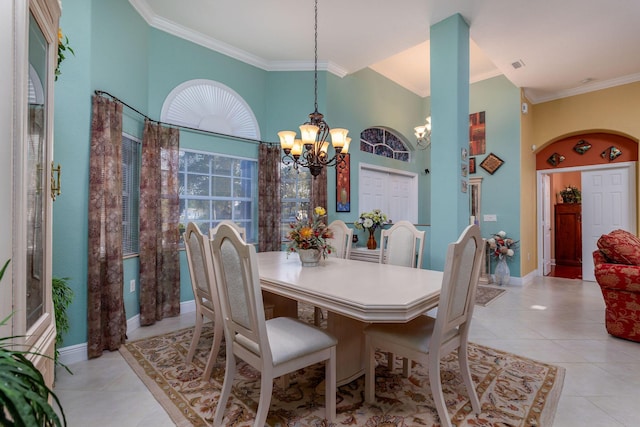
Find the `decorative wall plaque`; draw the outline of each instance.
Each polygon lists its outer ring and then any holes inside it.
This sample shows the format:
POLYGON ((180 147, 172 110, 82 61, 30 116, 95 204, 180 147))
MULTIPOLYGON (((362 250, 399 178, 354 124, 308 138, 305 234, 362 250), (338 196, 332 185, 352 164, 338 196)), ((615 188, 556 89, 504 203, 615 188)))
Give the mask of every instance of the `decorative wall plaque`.
POLYGON ((490 174, 493 175, 497 169, 501 167, 504 161, 494 154, 490 153, 481 163, 480 166, 484 169, 490 174))
POLYGON ((574 151, 581 155, 585 153, 592 147, 590 143, 583 139, 581 139, 573 147, 574 151))
POLYGON ((562 162, 565 160, 565 157, 556 152, 554 152, 547 160, 548 163, 555 167, 556 167, 562 162))
POLYGON ((612 146, 602 152, 601 155, 602 158, 608 158, 609 162, 614 160, 622 154, 622 151, 616 147, 612 146))

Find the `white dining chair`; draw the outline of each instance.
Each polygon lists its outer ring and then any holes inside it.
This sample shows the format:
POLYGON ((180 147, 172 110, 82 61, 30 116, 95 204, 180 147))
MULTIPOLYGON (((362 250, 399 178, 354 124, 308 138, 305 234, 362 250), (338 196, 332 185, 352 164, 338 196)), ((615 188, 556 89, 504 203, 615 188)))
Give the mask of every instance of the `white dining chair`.
POLYGON ((234 228, 240 235, 243 240, 246 241, 246 229, 240 226, 235 222, 231 220, 222 220, 214 226, 209 229, 209 238, 212 239, 214 238, 220 225, 227 224, 234 228))
MULTIPOLYGON (((422 263, 426 232, 418 230, 410 221, 400 220, 388 229, 381 230, 381 239, 379 261, 381 263, 417 268, 422 268, 422 263)), ((410 377, 411 367, 411 361, 405 358, 403 361, 403 372, 406 377, 410 377)), ((387 359, 388 367, 391 371, 394 365, 395 357, 392 353, 387 353, 387 359)))
POLYGON ((444 398, 440 376, 440 359, 457 349, 460 372, 470 398, 472 407, 476 414, 480 412, 480 403, 473 384, 468 362, 468 337, 474 306, 475 295, 483 257, 484 244, 478 225, 469 225, 456 242, 449 244, 445 264, 442 287, 436 318, 423 315, 407 323, 387 324, 373 324, 365 328, 365 400, 370 403, 375 402, 375 349, 384 349, 422 363, 428 370, 430 387, 441 425, 451 426, 444 398))
POLYGON ((334 220, 327 226, 333 233, 333 238, 328 239, 329 243, 334 249, 330 255, 338 258, 349 259, 351 251, 353 234, 353 229, 347 226, 345 222, 340 220, 334 220))
POLYGON ((196 348, 200 338, 205 316, 214 322, 214 337, 211 349, 203 375, 203 380, 207 380, 210 376, 220 349, 223 333, 223 328, 221 312, 213 268, 213 261, 208 240, 195 223, 190 222, 187 227, 184 239, 189 271, 196 309, 196 318, 194 332, 186 358, 186 363, 192 363, 196 348))
POLYGON ((381 263, 411 267, 422 268, 422 263, 426 232, 418 230, 410 221, 400 220, 388 229, 383 229, 381 233, 380 252, 379 259, 381 263))
POLYGON ((325 417, 329 423, 335 419, 336 403, 336 339, 330 334, 297 319, 282 317, 266 320, 264 315, 256 253, 254 246, 244 242, 235 229, 228 225, 221 225, 211 243, 217 285, 221 303, 226 346, 226 370, 221 394, 217 404, 213 425, 221 426, 226 406, 232 387, 236 371, 235 355, 261 372, 260 395, 254 427, 263 427, 268 413, 275 378, 316 363, 325 362, 325 417))

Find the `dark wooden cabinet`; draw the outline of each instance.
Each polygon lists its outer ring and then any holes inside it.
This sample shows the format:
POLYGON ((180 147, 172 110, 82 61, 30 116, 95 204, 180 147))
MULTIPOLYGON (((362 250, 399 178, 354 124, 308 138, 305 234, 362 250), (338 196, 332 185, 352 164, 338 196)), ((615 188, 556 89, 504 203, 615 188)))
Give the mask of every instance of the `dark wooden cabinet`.
POLYGON ((555 205, 555 261, 557 265, 581 266, 582 262, 581 208, 581 204, 559 204, 555 205))

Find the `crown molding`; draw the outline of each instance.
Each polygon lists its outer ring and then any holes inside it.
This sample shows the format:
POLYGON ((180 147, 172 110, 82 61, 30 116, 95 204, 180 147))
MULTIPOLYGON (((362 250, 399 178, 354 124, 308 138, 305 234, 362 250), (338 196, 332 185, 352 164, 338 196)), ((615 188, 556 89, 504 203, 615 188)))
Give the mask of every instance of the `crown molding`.
MULTIPOLYGON (((175 36, 194 43, 209 49, 266 71, 305 71, 314 70, 314 61, 269 61, 238 48, 198 32, 156 15, 147 4, 146 0, 128 0, 133 7, 150 26, 175 36)), ((318 61, 318 69, 327 71, 341 78, 347 75, 348 71, 337 64, 327 61, 318 61)))
POLYGON ((552 93, 547 93, 537 96, 535 89, 524 88, 525 96, 534 104, 546 102, 574 96, 588 93, 599 90, 606 89, 626 84, 633 83, 640 81, 640 73, 638 73, 629 75, 604 81, 593 82, 588 84, 582 85, 578 87, 559 91, 552 93))

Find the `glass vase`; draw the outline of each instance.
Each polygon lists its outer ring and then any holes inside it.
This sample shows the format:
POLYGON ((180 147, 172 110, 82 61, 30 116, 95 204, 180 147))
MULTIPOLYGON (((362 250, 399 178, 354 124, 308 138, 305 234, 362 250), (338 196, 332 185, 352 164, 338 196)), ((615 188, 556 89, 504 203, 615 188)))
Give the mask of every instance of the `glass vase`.
POLYGON ((375 231, 373 228, 369 228, 371 229, 368 229, 369 233, 369 237, 367 243, 367 248, 371 250, 375 250, 377 247, 377 243, 375 239, 375 234, 374 236, 375 231))
POLYGON ((498 262, 495 269, 494 274, 495 281, 497 285, 502 286, 508 285, 510 280, 510 270, 508 265, 506 261, 506 256, 500 255, 498 259, 498 262))

